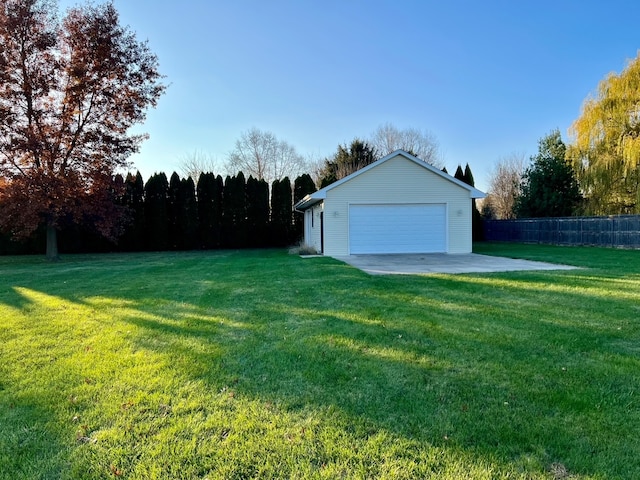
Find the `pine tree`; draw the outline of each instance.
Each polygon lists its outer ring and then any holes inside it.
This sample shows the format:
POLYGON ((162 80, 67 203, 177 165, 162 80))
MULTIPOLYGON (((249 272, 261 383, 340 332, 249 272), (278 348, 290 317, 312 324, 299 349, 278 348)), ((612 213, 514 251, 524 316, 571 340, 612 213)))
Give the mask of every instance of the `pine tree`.
POLYGON ((378 157, 375 149, 365 142, 356 139, 348 146, 339 145, 338 150, 331 159, 325 160, 325 164, 320 174, 320 186, 322 188, 353 173, 358 170, 376 161, 378 157))
POLYGON ((516 212, 519 217, 559 217, 572 215, 579 204, 581 197, 575 173, 571 164, 566 161, 566 148, 558 129, 539 140, 539 151, 537 155, 531 158, 533 164, 525 171, 521 187, 521 192, 516 202, 516 212))

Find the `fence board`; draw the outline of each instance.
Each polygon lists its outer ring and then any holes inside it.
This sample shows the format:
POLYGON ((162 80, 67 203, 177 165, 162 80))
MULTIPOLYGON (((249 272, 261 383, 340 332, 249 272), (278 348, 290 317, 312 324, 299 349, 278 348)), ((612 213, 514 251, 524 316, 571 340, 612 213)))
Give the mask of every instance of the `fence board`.
POLYGON ((571 217, 509 220, 486 220, 484 224, 485 230, 485 240, 490 241, 496 241, 538 243, 564 245, 584 245, 640 249, 640 215, 622 215, 602 217, 571 217))

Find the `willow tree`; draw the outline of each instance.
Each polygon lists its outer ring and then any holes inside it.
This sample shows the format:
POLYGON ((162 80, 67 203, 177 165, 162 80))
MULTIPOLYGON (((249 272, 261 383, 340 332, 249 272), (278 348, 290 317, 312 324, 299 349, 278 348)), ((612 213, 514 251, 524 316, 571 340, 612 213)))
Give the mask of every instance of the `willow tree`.
POLYGON ((47 258, 57 258, 57 231, 66 221, 89 222, 107 237, 115 236, 119 211, 113 208, 111 191, 114 172, 128 165, 128 157, 137 150, 146 136, 129 134, 130 127, 144 121, 148 107, 154 106, 164 90, 158 70, 158 61, 145 42, 140 42, 130 30, 120 24, 118 14, 111 2, 95 6, 91 4, 69 8, 62 19, 58 14, 58 6, 55 0, 3 0, 0 4, 0 177, 5 180, 0 188, 0 225, 16 236, 28 237, 40 227, 47 230, 47 258))
POLYGON ((640 56, 630 61, 620 74, 611 73, 600 83, 596 93, 588 98, 583 105, 581 115, 573 124, 570 130, 573 141, 568 150, 568 157, 572 162, 586 198, 586 213, 600 214, 631 213, 640 213, 640 56))

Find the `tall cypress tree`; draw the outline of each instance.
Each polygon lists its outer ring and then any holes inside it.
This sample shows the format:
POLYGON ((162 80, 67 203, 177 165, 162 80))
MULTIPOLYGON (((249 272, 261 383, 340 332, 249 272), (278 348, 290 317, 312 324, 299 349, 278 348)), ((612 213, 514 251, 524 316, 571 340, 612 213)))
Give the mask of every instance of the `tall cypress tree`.
POLYGON ((475 183, 473 175, 470 168, 469 164, 467 163, 464 170, 463 181, 469 185, 475 187, 475 183))
POLYGON ((303 174, 295 179, 294 183, 293 200, 295 204, 308 194, 313 193, 318 190, 317 189, 313 180, 309 174, 303 174))
POLYGON ((234 214, 233 201, 235 185, 235 177, 227 175, 224 181, 223 208, 222 209, 222 227, 221 246, 224 248, 231 248, 235 247, 234 243, 235 239, 232 236, 234 228, 234 214))
POLYGON ((201 173, 197 186, 198 219, 200 236, 200 244, 202 248, 209 249, 220 248, 221 244, 222 213, 223 205, 223 193, 224 185, 222 177, 209 173, 201 173))
MULTIPOLYGON (((478 209, 476 203, 476 199, 472 199, 472 233, 473 241, 480 241, 484 240, 484 227, 483 223, 484 221, 481 214, 478 209)), ((473 175, 470 168, 468 162, 465 167, 463 176, 462 181, 475 188, 475 183, 473 175)))
POLYGON ((179 247, 184 250, 192 250, 198 246, 198 225, 197 206, 195 190, 195 185, 191 177, 181 179, 179 196, 182 209, 178 218, 181 235, 179 247))
POLYGON ((462 168, 461 165, 458 165, 453 177, 459 180, 464 181, 464 173, 462 168))
POLYGON ((166 250, 168 246, 168 224, 167 205, 168 183, 165 173, 155 173, 147 182, 145 186, 145 203, 146 239, 145 243, 148 250, 166 250))
POLYGON ((284 179, 274 181, 272 185, 271 220, 272 240, 275 246, 287 246, 292 240, 292 193, 290 179, 286 177, 284 179))
MULTIPOLYGON (((315 184, 309 174, 303 174, 295 179, 294 183, 293 198, 294 205, 307 195, 317 191, 315 184)), ((301 240, 303 236, 304 220, 304 215, 300 212, 293 211, 293 229, 292 240, 297 241, 301 240)))
POLYGON ((258 180, 250 176, 246 183, 247 203, 247 218, 248 240, 248 246, 253 247, 263 247, 268 246, 269 204, 269 191, 268 184, 263 180, 258 180))
POLYGON ((245 248, 247 244, 247 228, 246 215, 247 217, 246 184, 244 174, 240 171, 236 176, 232 177, 227 176, 225 182, 223 202, 224 206, 223 215, 225 247, 229 248, 245 248))
POLYGON ((271 185, 270 216, 269 237, 271 246, 278 246, 280 239, 280 229, 278 212, 280 209, 280 192, 279 188, 280 180, 276 178, 271 185))
POLYGON ((120 246, 122 250, 129 251, 140 251, 144 249, 145 222, 144 205, 144 183, 139 170, 134 177, 131 173, 128 173, 125 182, 125 192, 123 204, 128 208, 129 223, 121 239, 120 246))
POLYGON ((169 241, 169 248, 172 250, 176 250, 180 249, 182 231, 180 233, 180 216, 184 207, 181 203, 180 193, 181 185, 181 181, 179 175, 174 171, 170 177, 167 198, 168 231, 169 241))

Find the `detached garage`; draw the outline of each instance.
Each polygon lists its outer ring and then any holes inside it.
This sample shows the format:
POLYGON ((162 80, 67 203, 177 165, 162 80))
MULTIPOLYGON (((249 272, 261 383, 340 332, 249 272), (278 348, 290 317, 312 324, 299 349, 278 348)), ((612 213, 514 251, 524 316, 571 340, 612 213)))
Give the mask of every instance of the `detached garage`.
POLYGON ((296 210, 304 213, 304 242, 325 255, 334 256, 366 254, 429 253, 470 253, 472 241, 472 199, 485 197, 483 193, 403 151, 396 151, 372 164, 306 197, 295 205, 296 210))

